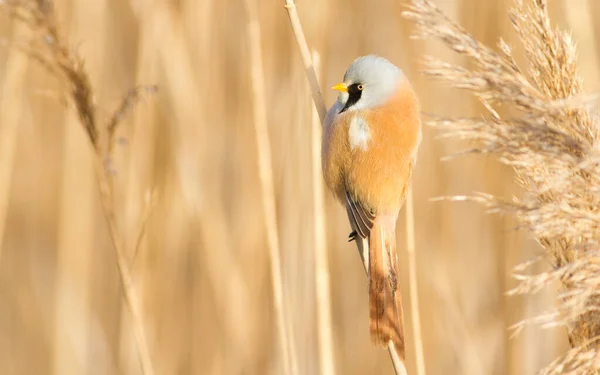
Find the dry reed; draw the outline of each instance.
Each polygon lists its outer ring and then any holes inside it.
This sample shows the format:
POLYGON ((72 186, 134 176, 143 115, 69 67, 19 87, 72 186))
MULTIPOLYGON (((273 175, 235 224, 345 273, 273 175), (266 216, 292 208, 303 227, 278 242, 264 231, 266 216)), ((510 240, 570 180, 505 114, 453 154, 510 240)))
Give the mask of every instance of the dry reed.
POLYGON ((510 201, 484 194, 473 197, 453 197, 457 200, 471 199, 483 203, 493 212, 512 212, 546 251, 542 258, 551 263, 551 268, 539 274, 524 273, 540 259, 516 267, 517 287, 510 291, 510 295, 535 293, 555 282, 561 282, 561 291, 557 298, 556 311, 518 324, 517 329, 528 323, 566 327, 572 349, 541 370, 541 374, 591 374, 600 371, 600 311, 598 253, 600 241, 598 206, 600 202, 600 168, 597 148, 599 137, 597 119, 589 109, 596 95, 582 95, 582 79, 578 76, 575 47, 570 34, 550 26, 546 0, 516 0, 510 18, 524 48, 529 66, 527 71, 522 70, 516 62, 510 47, 500 39, 497 52, 480 43, 446 17, 432 2, 425 0, 412 0, 412 9, 404 14, 417 24, 417 37, 437 39, 472 62, 471 69, 428 58, 426 74, 473 93, 489 112, 482 118, 443 118, 431 120, 431 125, 441 130, 444 137, 466 140, 475 145, 464 153, 496 155, 501 162, 513 168, 516 180, 525 190, 525 194, 510 201), (495 108, 502 108, 511 115, 501 115, 495 108))
POLYGON ((306 41, 297 11, 296 6, 293 0, 285 0, 285 5, 290 21, 291 26, 295 36, 307 78, 310 86, 314 104, 319 115, 321 122, 323 122, 327 111, 317 76, 312 60, 310 50, 306 41))
MULTIPOLYGON (((22 88, 28 64, 28 59, 23 54, 13 48, 9 53, 5 74, 6 78, 2 85, 0 108, 0 219, 0 262, 2 258, 2 248, 8 208, 14 163, 14 157, 21 113, 20 108, 21 104, 22 88)), ((27 27, 22 26, 17 28, 17 35, 26 37, 29 31, 27 27)))
MULTIPOLYGON (((321 138, 322 134, 321 123, 316 107, 313 107, 311 122, 311 146, 313 204, 314 240, 315 274, 315 282, 317 305, 317 320, 319 339, 319 355, 320 375, 335 375, 335 362, 333 348, 331 313, 330 274, 326 241, 326 217, 324 203, 324 186, 321 174, 321 138)), ((318 79, 320 66, 320 55, 313 50, 312 59, 318 79)))
MULTIPOLYGON (((126 242, 124 237, 118 230, 114 198, 115 194, 112 178, 112 154, 117 127, 134 104, 147 93, 155 92, 156 87, 142 87, 134 89, 124 97, 121 104, 105 124, 100 121, 94 97, 94 89, 84 65, 84 61, 68 43, 61 32, 55 16, 53 2, 45 0, 8 0, 0 4, 0 9, 8 12, 12 18, 22 22, 30 28, 32 35, 31 39, 21 44, 15 45, 39 63, 64 84, 79 121, 85 132, 92 148, 93 170, 99 187, 104 214, 109 230, 122 286, 124 300, 131 314, 134 333, 141 367, 144 374, 149 375, 153 374, 153 366, 144 329, 141 308, 133 283, 124 246, 126 242)), ((141 239, 140 233, 135 233, 134 238, 141 239)), ((144 230, 142 224, 140 232, 144 230)), ((142 218, 143 223, 147 218, 142 218)))
POLYGON ((261 44, 260 25, 254 0, 245 0, 244 4, 247 16, 247 33, 249 51, 252 88, 253 112, 253 118, 256 135, 259 177, 261 186, 263 211, 266 229, 271 267, 271 285, 273 294, 278 332, 284 366, 284 374, 290 374, 294 375, 298 373, 297 362, 292 346, 291 325, 285 318, 291 316, 286 313, 283 298, 283 282, 281 266, 279 239, 277 224, 271 154, 271 148, 267 125, 267 112, 264 77, 264 71, 261 54, 261 44))
POLYGON ((409 292, 412 317, 413 335, 414 339, 417 374, 426 375, 421 325, 420 320, 420 313, 418 293, 416 253, 414 218, 414 211, 412 183, 408 190, 406 200, 406 245, 408 257, 408 273, 410 293, 409 292))

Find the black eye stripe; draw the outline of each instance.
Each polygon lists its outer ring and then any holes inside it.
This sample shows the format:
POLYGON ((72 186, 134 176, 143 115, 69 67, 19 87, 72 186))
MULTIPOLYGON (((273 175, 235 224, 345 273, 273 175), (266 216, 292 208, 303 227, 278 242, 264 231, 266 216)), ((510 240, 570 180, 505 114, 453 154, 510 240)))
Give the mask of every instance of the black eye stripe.
POLYGON ((341 113, 345 111, 352 106, 357 103, 360 98, 361 98, 363 85, 355 83, 348 86, 348 92, 349 96, 347 101, 344 107, 340 112, 341 113), (360 85, 361 89, 358 89, 360 85))
POLYGON ((348 86, 348 92, 351 93, 357 93, 361 91, 363 85, 361 84, 355 83, 348 86), (360 90, 359 88, 360 86, 360 90))

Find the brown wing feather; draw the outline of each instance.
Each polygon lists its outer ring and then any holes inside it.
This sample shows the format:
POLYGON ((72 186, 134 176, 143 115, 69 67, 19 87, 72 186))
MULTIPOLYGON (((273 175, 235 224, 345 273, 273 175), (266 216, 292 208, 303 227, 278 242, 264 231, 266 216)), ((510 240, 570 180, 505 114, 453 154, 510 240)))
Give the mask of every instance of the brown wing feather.
POLYGON ((361 205, 359 201, 352 199, 347 191, 345 191, 346 202, 350 210, 351 215, 349 217, 352 222, 354 229, 355 227, 357 232, 363 239, 368 237, 373 226, 373 221, 375 217, 369 210, 365 209, 363 205, 361 205))

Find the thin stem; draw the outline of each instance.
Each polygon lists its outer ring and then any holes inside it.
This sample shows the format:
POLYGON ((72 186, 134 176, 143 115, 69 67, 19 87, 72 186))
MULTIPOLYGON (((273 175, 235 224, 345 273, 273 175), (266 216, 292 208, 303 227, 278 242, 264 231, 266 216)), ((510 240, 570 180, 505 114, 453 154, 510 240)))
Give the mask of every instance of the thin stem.
MULTIPOLYGON (((23 83, 25 78, 28 64, 28 57, 16 49, 8 49, 8 56, 6 66, 6 77, 1 87, 2 92, 0 106, 0 261, 2 254, 2 246, 10 197, 10 191, 14 166, 14 157, 19 124, 21 120, 23 83)), ((18 23, 15 34, 21 37, 26 37, 30 32, 27 27, 23 27, 18 23)))
POLYGON ((286 324, 283 297, 283 282, 281 270, 280 249, 277 228, 274 187, 271 163, 271 150, 267 124, 266 100, 262 58, 261 53, 260 26, 256 12, 256 4, 251 0, 244 0, 247 17, 246 32, 248 39, 250 62, 254 125, 256 134, 258 165, 264 215, 271 268, 271 283, 278 331, 284 366, 284 374, 297 374, 297 364, 293 353, 290 349, 292 344, 288 330, 289 325, 286 324))
POLYGON ((397 353, 394 343, 391 341, 389 341, 388 346, 388 352, 392 361, 393 367, 396 375, 407 375, 407 371, 404 363, 400 358, 397 353))
POLYGON ((417 372, 418 375, 426 375, 423 347, 418 294, 417 273, 415 245, 415 236, 414 213, 413 195, 412 186, 410 186, 407 193, 406 202, 406 235, 408 259, 408 267, 411 309, 414 341, 415 345, 417 372))
MULTIPOLYGON (((313 108, 311 121, 312 169, 313 195, 314 252, 315 260, 315 282, 317 302, 317 318, 319 341, 319 353, 320 375, 335 375, 331 315, 331 303, 329 269, 326 247, 326 227, 324 204, 324 188, 321 173, 321 124, 318 112, 313 108)), ((313 50, 313 58, 315 69, 319 70, 319 54, 313 50)))
POLYGON ((293 32, 295 36, 305 70, 306 75, 310 86, 313 100, 322 124, 323 122, 327 111, 318 80, 312 60, 310 50, 306 41, 294 1, 292 0, 285 0, 285 7, 287 10, 293 32))
POLYGON ((151 357, 148 346, 138 300, 135 293, 131 274, 127 263, 127 259, 123 250, 123 244, 118 233, 115 214, 113 209, 114 205, 113 199, 112 188, 107 171, 99 155, 95 153, 95 170, 101 195, 101 199, 105 218, 108 224, 110 236, 115 252, 117 265, 123 290, 123 298, 132 316, 133 330, 137 345, 143 375, 154 375, 151 357))

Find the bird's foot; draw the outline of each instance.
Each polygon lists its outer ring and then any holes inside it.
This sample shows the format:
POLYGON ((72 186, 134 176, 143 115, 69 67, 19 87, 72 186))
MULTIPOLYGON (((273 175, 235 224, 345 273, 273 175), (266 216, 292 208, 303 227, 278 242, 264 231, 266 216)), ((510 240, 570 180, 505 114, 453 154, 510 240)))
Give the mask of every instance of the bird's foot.
POLYGON ((355 240, 357 235, 357 232, 356 231, 352 231, 349 235, 348 243, 349 242, 351 242, 355 240))

